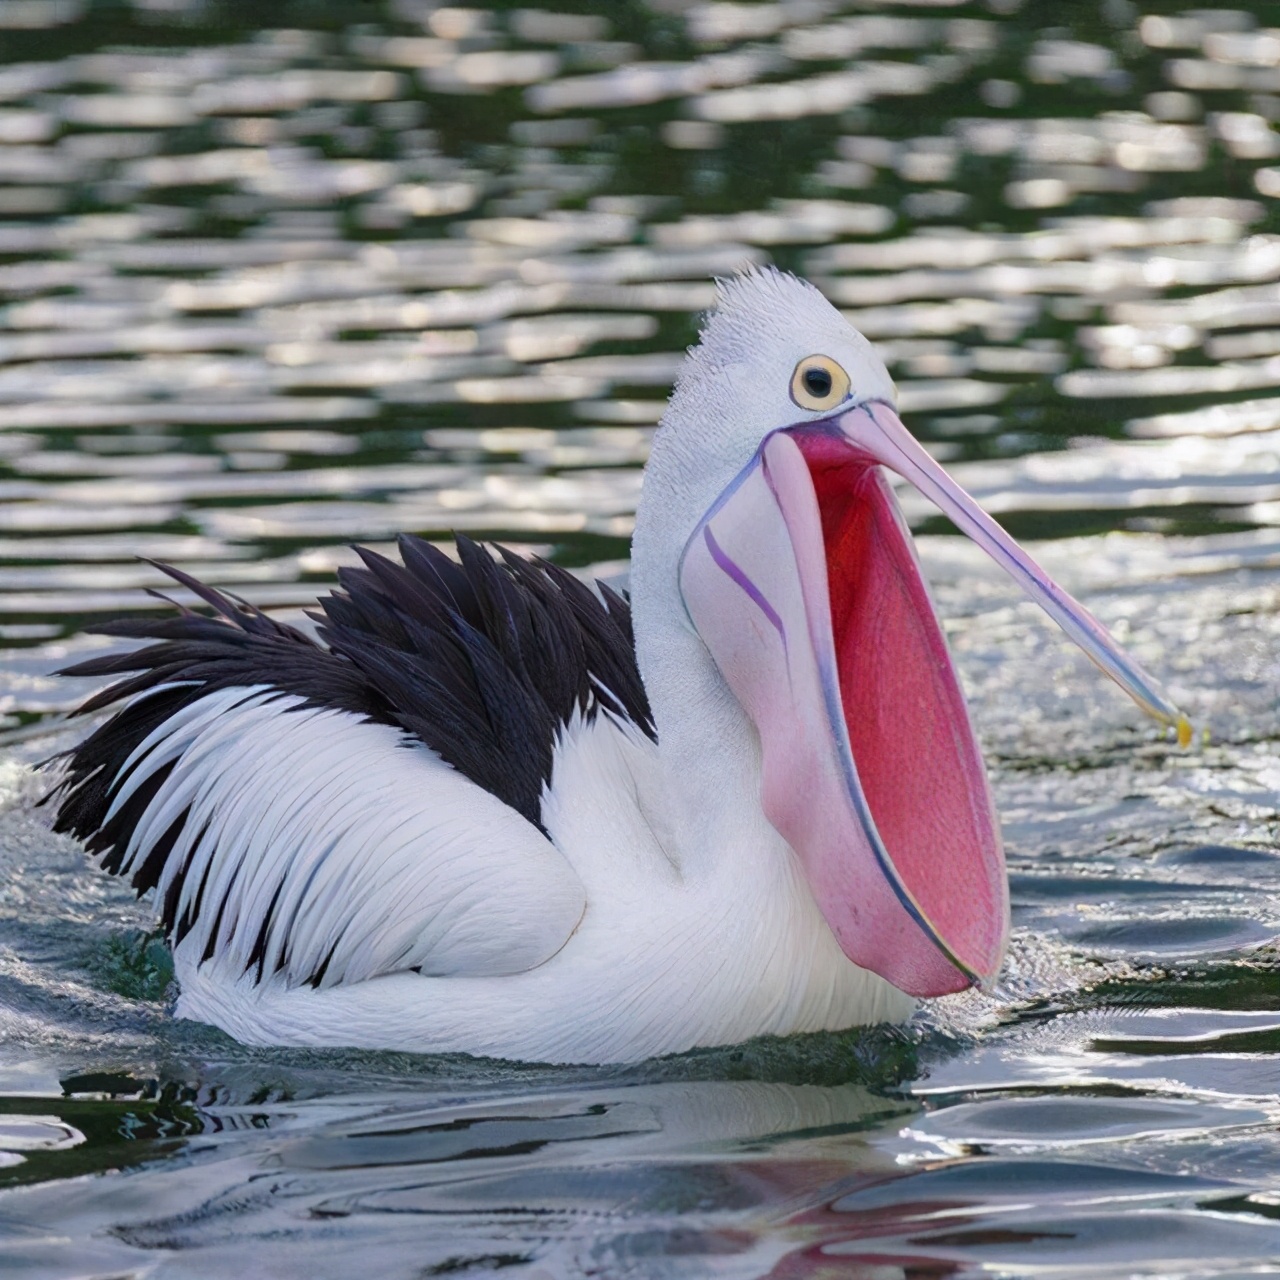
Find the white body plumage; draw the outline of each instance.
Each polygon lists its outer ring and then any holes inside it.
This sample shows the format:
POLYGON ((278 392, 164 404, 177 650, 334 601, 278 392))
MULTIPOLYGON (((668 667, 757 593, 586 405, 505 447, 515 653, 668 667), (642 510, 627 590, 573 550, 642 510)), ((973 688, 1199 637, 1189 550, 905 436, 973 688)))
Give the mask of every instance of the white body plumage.
POLYGON ((653 448, 634 535, 631 610, 606 591, 597 599, 562 572, 459 544, 461 568, 419 540, 402 541, 403 567, 371 554, 324 604, 326 649, 170 569, 222 615, 118 626, 117 631, 163 643, 81 666, 82 674, 140 672, 87 704, 119 711, 71 754, 57 819, 142 892, 153 887, 175 946, 180 1015, 209 1021, 248 1043, 359 1046, 572 1062, 627 1061, 714 1044, 905 1018, 916 996, 958 990, 998 970, 1009 925, 1002 851, 980 755, 902 517, 878 468, 898 470, 992 553, 1100 665, 1159 719, 1177 714, 1150 679, 945 476, 892 413, 893 383, 871 348, 811 286, 771 271, 732 280, 680 380, 653 448))
POLYGON ((606 715, 569 725, 558 747, 546 812, 547 838, 421 746, 341 712, 298 709, 251 694, 241 701, 213 694, 204 715, 174 729, 192 766, 160 791, 167 813, 194 801, 223 818, 205 834, 209 876, 239 886, 228 907, 238 913, 237 943, 201 963, 208 930, 194 929, 175 949, 180 1015, 214 1023, 247 1044, 354 1044, 426 1052, 466 1052, 527 1060, 597 1062, 631 1060, 747 1038, 902 1019, 913 1003, 881 979, 849 963, 827 929, 790 851, 748 795, 729 807, 740 817, 715 855, 708 849, 684 871, 661 842, 665 789, 659 753, 650 739, 606 715), (283 885, 275 917, 294 963, 260 979, 247 961, 266 906, 283 885), (332 985, 298 983, 338 934, 355 941, 330 963, 343 971, 332 985), (316 861, 316 833, 334 837, 316 861))

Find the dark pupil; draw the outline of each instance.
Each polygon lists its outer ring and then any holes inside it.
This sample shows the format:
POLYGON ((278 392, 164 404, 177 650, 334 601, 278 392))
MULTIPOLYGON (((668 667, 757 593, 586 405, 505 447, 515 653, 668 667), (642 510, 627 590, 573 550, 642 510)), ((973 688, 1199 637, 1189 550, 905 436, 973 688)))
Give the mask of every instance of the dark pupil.
POLYGON ((832 391, 832 379, 830 373, 820 368, 814 368, 806 371, 803 376, 803 380, 806 391, 816 398, 825 398, 832 391))

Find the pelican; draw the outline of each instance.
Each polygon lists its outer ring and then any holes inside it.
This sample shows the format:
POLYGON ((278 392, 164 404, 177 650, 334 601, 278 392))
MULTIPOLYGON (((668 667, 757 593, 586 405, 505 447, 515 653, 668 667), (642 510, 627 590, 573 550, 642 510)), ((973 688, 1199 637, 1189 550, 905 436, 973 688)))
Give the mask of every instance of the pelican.
POLYGON ((961 689, 886 468, 911 483, 1004 568, 1139 706, 1187 740, 1190 725, 1153 680, 948 477, 895 414, 895 386, 874 350, 810 284, 771 269, 730 279, 684 366, 653 444, 635 526, 629 600, 603 586, 594 591, 555 565, 457 539, 457 561, 417 537, 401 538, 398 562, 366 550, 319 607, 317 639, 169 568, 165 571, 213 608, 105 627, 149 644, 85 661, 65 674, 123 677, 86 702, 82 714, 112 713, 59 760, 55 826, 82 839, 103 868, 154 894, 181 988, 175 1011, 254 1045, 354 1046, 558 1062, 622 1062, 753 1038, 906 1019, 917 1002, 993 980, 1009 933, 1008 883, 992 796, 961 689))

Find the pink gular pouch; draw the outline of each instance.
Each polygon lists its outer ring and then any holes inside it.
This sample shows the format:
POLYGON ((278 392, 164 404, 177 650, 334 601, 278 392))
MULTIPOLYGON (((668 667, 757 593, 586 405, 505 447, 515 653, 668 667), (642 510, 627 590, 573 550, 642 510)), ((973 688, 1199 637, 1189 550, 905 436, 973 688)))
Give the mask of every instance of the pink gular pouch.
POLYGON ((886 404, 873 401, 820 421, 774 431, 699 523, 683 552, 679 584, 690 619, 761 737, 763 811, 796 853, 821 911, 848 958, 915 996, 937 996, 995 978, 1009 937, 1009 904, 1003 852, 989 785, 960 686, 901 511, 881 467, 888 466, 909 480, 1006 569, 1143 708, 1187 737, 1190 726, 1147 675, 1123 653, 1095 619, 1051 580, 934 462, 886 404))

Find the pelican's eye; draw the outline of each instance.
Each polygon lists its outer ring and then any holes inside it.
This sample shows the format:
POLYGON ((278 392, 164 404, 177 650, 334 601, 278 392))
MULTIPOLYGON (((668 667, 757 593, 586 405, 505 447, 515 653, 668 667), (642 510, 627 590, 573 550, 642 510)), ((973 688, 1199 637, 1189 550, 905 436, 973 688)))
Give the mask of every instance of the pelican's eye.
POLYGON ((834 408, 848 397, 850 390, 850 378, 843 368, 831 358, 823 355, 812 355, 803 359, 797 364, 792 377, 790 391, 791 398, 798 406, 806 410, 823 411, 834 408))

